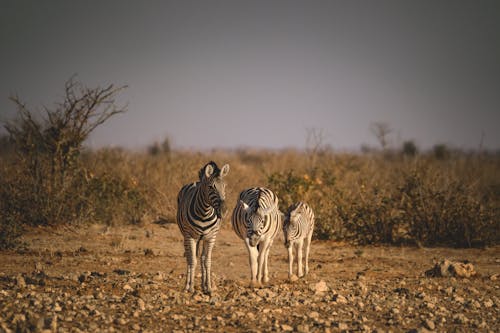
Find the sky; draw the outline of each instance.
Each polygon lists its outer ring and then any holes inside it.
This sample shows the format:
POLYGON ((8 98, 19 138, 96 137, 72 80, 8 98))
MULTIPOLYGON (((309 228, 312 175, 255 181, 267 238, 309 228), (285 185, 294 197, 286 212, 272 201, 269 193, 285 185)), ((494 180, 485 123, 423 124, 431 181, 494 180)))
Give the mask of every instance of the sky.
POLYGON ((137 149, 168 138, 174 148, 202 150, 218 148, 305 148, 308 132, 321 133, 321 143, 336 149, 359 150, 362 144, 376 146, 378 141, 370 130, 371 124, 378 122, 390 125, 389 145, 397 149, 405 140, 412 140, 423 150, 442 143, 461 149, 500 149, 500 1, 496 0, 342 1, 259 1, 124 1, 76 1, 0 0, 0 122, 16 118, 16 108, 8 97, 17 94, 32 111, 50 107, 62 99, 65 82, 73 75, 86 86, 128 85, 128 89, 120 93, 117 104, 127 106, 127 112, 113 117, 92 133, 87 143, 92 147, 119 146, 137 149))

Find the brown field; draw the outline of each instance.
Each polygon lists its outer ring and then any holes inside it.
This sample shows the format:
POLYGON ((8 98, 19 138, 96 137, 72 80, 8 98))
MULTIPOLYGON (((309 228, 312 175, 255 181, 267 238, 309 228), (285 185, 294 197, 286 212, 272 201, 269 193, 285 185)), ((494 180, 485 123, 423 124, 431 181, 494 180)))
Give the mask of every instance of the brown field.
MULTIPOLYGON (((372 332, 424 330, 470 332, 468 331, 499 332, 500 292, 497 276, 500 272, 500 248, 467 249, 399 247, 391 246, 355 246, 333 241, 313 241, 310 262, 311 271, 307 277, 292 283, 287 280, 287 260, 282 238, 276 239, 270 254, 270 283, 257 290, 248 286, 249 270, 246 249, 229 227, 220 231, 213 258, 213 273, 216 290, 211 297, 199 293, 188 294, 183 291, 185 272, 182 237, 176 225, 171 223, 151 223, 137 226, 46 227, 30 229, 22 238, 26 245, 16 251, 0 251, 0 331, 50 331, 54 332, 127 331, 151 332, 168 331, 205 331, 244 332, 287 331, 312 332, 363 331, 372 332), (423 273, 443 258, 460 261, 469 260, 479 274, 470 278, 428 278, 423 273)), ((202 279, 197 275, 197 290, 202 279)))
POLYGON ((323 152, 239 150, 204 153, 179 152, 135 153, 120 149, 105 149, 83 153, 75 166, 59 177, 42 154, 35 173, 30 173, 29 158, 1 155, 0 205, 2 216, 0 227, 0 315, 0 332, 55 332, 128 331, 149 332, 170 331, 279 332, 394 331, 499 331, 499 291, 500 256, 499 237, 500 159, 494 154, 458 154, 441 158, 428 154, 409 157, 399 153, 366 155, 323 152), (275 240, 270 257, 271 282, 259 289, 249 288, 248 258, 244 245, 233 233, 228 214, 218 237, 213 257, 214 296, 183 292, 186 266, 181 235, 175 223, 177 193, 183 184, 196 181, 198 170, 210 160, 232 166, 227 179, 227 205, 232 210, 240 190, 252 186, 267 186, 278 193, 282 212, 293 202, 303 199, 312 206, 317 216, 308 277, 288 282, 286 253, 281 236, 275 240), (478 274, 469 278, 449 277, 433 278, 425 276, 425 271, 442 259, 471 262, 478 274))
POLYGON ((87 88, 72 77, 66 82, 64 98, 53 109, 43 108, 43 113, 30 111, 18 97, 11 98, 18 108, 17 120, 4 124, 9 136, 0 136, 0 332, 209 331, 237 332, 294 331, 300 332, 357 331, 499 331, 500 195, 500 154, 481 150, 466 153, 438 143, 431 151, 419 152, 413 141, 405 142, 401 149, 388 148, 381 139, 382 151, 367 151, 362 154, 337 152, 323 145, 321 132, 309 131, 305 150, 242 150, 198 152, 172 150, 168 140, 150 146, 147 151, 134 152, 119 148, 92 150, 84 149, 84 143, 93 130, 114 115, 126 111, 115 105, 115 95, 125 87, 87 88), (181 235, 175 223, 177 193, 184 184, 197 181, 198 172, 210 159, 221 165, 228 163, 231 169, 227 178, 227 207, 234 208, 239 192, 248 187, 266 186, 277 193, 283 213, 293 202, 305 201, 313 208, 316 217, 309 276, 293 282, 287 280, 287 262, 282 239, 276 239, 270 257, 271 282, 257 289, 248 287, 248 260, 245 248, 232 231, 227 216, 218 238, 213 258, 215 293, 211 296, 183 291, 185 272, 181 235), (424 273, 443 259, 472 263, 477 274, 467 277, 429 277, 424 273))

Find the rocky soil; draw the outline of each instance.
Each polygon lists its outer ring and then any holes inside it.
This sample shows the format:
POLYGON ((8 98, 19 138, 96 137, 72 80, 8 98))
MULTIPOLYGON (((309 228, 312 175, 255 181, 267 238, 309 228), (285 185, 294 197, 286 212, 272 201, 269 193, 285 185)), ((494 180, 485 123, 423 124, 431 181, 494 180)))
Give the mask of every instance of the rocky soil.
POLYGON ((309 276, 293 282, 288 281, 286 252, 281 239, 277 239, 271 250, 270 261, 271 280, 268 285, 255 289, 248 286, 248 258, 242 242, 228 229, 221 230, 214 252, 213 267, 215 290, 211 297, 198 292, 190 294, 183 292, 185 267, 181 237, 176 225, 152 225, 114 228, 95 226, 84 229, 34 229, 24 239, 26 246, 16 251, 0 252, 0 332, 120 332, 124 331, 155 332, 165 331, 182 332, 198 331, 249 332, 277 331, 316 332, 362 331, 371 332, 479 331, 484 332, 500 332, 500 291, 498 277, 500 270, 500 247, 481 249, 427 249, 391 247, 356 247, 334 242, 312 242, 309 276), (469 262, 477 273, 467 278, 449 275, 443 277, 424 273, 444 259, 469 262))

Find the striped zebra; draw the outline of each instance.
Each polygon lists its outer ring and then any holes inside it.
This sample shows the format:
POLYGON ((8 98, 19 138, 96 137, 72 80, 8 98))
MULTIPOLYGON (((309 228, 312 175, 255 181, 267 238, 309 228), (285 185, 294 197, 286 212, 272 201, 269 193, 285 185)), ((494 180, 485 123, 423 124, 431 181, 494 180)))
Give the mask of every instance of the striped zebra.
POLYGON ((244 241, 249 254, 249 261, 251 272, 251 286, 256 287, 269 281, 268 270, 268 261, 269 251, 274 239, 281 229, 282 219, 282 214, 279 210, 277 196, 270 190, 265 188, 257 187, 247 189, 241 192, 232 216, 232 225, 236 234, 244 241))
POLYGON ((221 221, 226 212, 225 199, 225 184, 224 177, 229 173, 229 165, 224 165, 220 170, 215 162, 211 161, 204 166, 199 172, 199 181, 182 187, 179 193, 178 198, 177 223, 181 232, 184 237, 185 256, 187 261, 187 269, 185 290, 189 292, 194 292, 194 284, 195 270, 197 262, 197 255, 200 249, 200 241, 203 241, 203 250, 201 256, 202 278, 202 288, 204 293, 211 294, 211 255, 218 231, 220 231, 221 221))
POLYGON ((285 242, 285 246, 288 250, 289 270, 289 278, 291 279, 293 275, 293 249, 295 246, 297 255, 298 276, 301 277, 308 274, 309 269, 308 264, 308 260, 310 249, 311 239, 313 234, 314 224, 314 214, 312 209, 305 202, 299 202, 290 206, 285 216, 283 227, 285 242), (305 273, 304 275, 302 264, 302 249, 305 244, 305 273))

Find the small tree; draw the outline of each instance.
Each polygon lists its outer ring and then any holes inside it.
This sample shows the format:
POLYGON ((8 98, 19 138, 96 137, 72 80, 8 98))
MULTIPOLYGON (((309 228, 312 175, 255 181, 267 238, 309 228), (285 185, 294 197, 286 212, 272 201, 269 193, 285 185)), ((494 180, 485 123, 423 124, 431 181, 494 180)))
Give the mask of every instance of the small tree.
POLYGON ((370 129, 379 142, 383 150, 385 151, 387 147, 388 143, 388 135, 392 132, 393 132, 392 128, 387 123, 383 122, 375 122, 371 124, 370 129))
POLYGON ((10 97, 18 109, 18 119, 4 125, 15 148, 17 159, 17 175, 12 185, 14 190, 9 195, 11 204, 18 199, 30 203, 27 205, 11 205, 13 210, 10 216, 17 216, 17 222, 35 224, 56 223, 75 219, 82 215, 84 203, 82 181, 87 171, 79 167, 79 158, 83 143, 92 131, 114 115, 125 112, 125 108, 115 106, 115 95, 126 86, 117 87, 110 85, 105 87, 89 88, 75 81, 73 76, 66 82, 64 99, 52 108, 44 108, 41 117, 37 117, 17 96, 10 97))
POLYGON ((318 156, 326 150, 326 147, 324 143, 325 139, 325 135, 323 129, 313 128, 306 128, 306 152, 309 156, 310 168, 312 169, 316 167, 316 163, 318 156))
POLYGON ((403 155, 408 156, 414 156, 418 153, 418 149, 415 143, 411 140, 409 141, 405 141, 403 144, 402 151, 403 155))
POLYGON ((450 156, 450 151, 447 145, 445 144, 435 144, 433 148, 433 154, 435 158, 439 160, 443 160, 449 158, 450 156))
POLYGON ((65 83, 65 95, 62 103, 57 103, 53 109, 44 108, 45 116, 42 121, 35 118, 34 113, 27 108, 25 104, 21 102, 17 95, 10 98, 17 106, 19 118, 16 122, 7 123, 5 127, 14 143, 18 155, 27 165, 35 179, 39 182, 41 168, 45 163, 50 171, 50 181, 53 186, 64 181, 66 173, 75 167, 84 142, 92 131, 112 116, 116 114, 125 112, 125 108, 120 108, 115 105, 115 95, 126 87, 124 86, 116 88, 113 84, 106 87, 89 88, 75 81, 73 76, 65 83))

